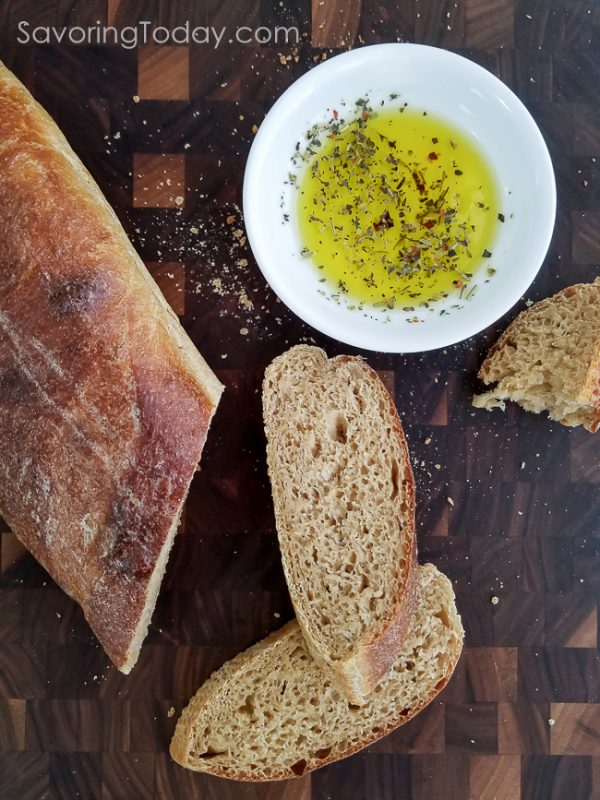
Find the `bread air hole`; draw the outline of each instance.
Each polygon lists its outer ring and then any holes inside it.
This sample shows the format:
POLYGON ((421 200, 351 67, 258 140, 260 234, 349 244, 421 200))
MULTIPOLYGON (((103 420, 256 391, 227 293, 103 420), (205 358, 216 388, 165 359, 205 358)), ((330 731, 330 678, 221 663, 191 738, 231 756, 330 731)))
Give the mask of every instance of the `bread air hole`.
POLYGON ((346 445, 348 423, 344 416, 340 412, 335 412, 329 416, 327 430, 329 436, 332 440, 346 445))
POLYGON ((307 764, 306 759, 301 759, 294 764, 290 767, 291 771, 297 776, 302 776, 306 770, 307 764))
POLYGON ((238 709, 239 714, 247 717, 251 721, 256 721, 255 710, 255 699, 253 695, 251 695, 246 697, 244 704, 238 709))
POLYGON ((198 758, 205 759, 210 759, 218 756, 227 754, 227 750, 221 751, 216 750, 210 745, 205 752, 198 755, 198 758))
POLYGON ((395 459, 392 463, 391 473, 392 489, 391 499, 395 499, 398 494, 398 482, 399 466, 395 459))
POLYGON ((445 627, 450 628, 451 626, 449 617, 446 609, 443 608, 434 615, 439 619, 440 619, 442 623, 445 627))
POLYGON ((321 760, 327 758, 330 754, 332 750, 332 747, 327 747, 325 748, 320 748, 314 752, 313 757, 321 760))

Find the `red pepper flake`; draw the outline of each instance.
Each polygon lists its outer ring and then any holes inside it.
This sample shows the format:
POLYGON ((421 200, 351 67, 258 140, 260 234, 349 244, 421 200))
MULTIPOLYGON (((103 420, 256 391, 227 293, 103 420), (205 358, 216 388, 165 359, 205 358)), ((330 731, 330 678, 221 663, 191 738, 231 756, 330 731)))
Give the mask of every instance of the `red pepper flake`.
POLYGON ((334 109, 332 113, 333 113, 333 117, 336 121, 338 119, 339 115, 338 111, 334 109))
POLYGON ((363 120, 367 120, 369 117, 369 112, 365 110, 363 110, 362 115, 361 115, 363 120))
POLYGON ((438 160, 438 154, 435 152, 433 151, 428 154, 428 159, 431 160, 438 160))
POLYGON ((439 212, 439 216, 441 217, 445 217, 447 212, 445 208, 440 208, 439 212))
POLYGON ((433 228, 435 224, 435 220, 431 219, 430 219, 423 221, 423 227, 429 229, 433 228))
POLYGON ((453 285, 457 288, 462 288, 464 285, 463 281, 462 281, 458 279, 453 281, 453 285))

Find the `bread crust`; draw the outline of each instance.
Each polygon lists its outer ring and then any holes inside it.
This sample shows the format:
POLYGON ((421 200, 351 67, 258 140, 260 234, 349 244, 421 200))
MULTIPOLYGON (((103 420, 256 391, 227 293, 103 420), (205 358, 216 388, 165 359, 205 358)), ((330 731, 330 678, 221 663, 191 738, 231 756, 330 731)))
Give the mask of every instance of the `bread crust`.
MULTIPOLYGON (((348 658, 336 661, 333 667, 322 652, 313 643, 311 633, 303 609, 303 598, 297 593, 285 554, 283 554, 283 566, 297 619, 311 654, 336 685, 353 703, 364 704, 367 697, 390 667, 402 645, 413 614, 416 593, 417 551, 415 525, 415 487, 408 446, 395 404, 376 372, 360 357, 343 355, 330 359, 322 349, 306 345, 298 345, 278 358, 266 369, 263 392, 267 395, 280 361, 292 356, 319 358, 332 365, 349 363, 358 365, 368 381, 375 382, 384 398, 392 433, 399 445, 402 453, 403 475, 399 478, 406 482, 404 500, 407 507, 404 517, 408 522, 411 546, 406 558, 405 572, 397 588, 392 610, 387 617, 378 624, 375 630, 367 631, 361 641, 357 642, 355 652, 348 658)), ((280 518, 284 516, 273 476, 276 468, 268 448, 269 470, 272 480, 276 517, 280 518)), ((277 530, 281 541, 282 534, 277 530)))
POLYGON ((127 238, 114 212, 51 118, 12 74, 0 63, 0 329, 0 509, 15 534, 81 608, 111 660, 125 673, 134 665, 151 613, 185 498, 223 388, 194 347, 127 238))
MULTIPOLYGON (((216 698, 225 684, 235 685, 243 676, 256 655, 267 649, 278 648, 292 632, 298 622, 292 621, 263 640, 237 656, 214 673, 200 688, 181 715, 170 745, 170 754, 175 761, 186 768, 233 780, 255 782, 284 780, 301 776, 286 770, 279 773, 269 774, 268 778, 258 777, 254 774, 225 768, 211 761, 205 761, 202 769, 197 767, 190 758, 195 720, 200 709, 209 704, 216 698)), ((448 668, 433 690, 424 695, 419 703, 408 709, 408 713, 388 720, 378 731, 356 745, 335 754, 312 759, 303 774, 307 774, 328 764, 350 756, 379 740, 415 717, 444 689, 450 679, 459 660, 462 651, 463 633, 459 617, 455 610, 450 609, 450 617, 455 634, 449 655, 448 668)), ((434 571, 431 564, 419 569, 434 571)))

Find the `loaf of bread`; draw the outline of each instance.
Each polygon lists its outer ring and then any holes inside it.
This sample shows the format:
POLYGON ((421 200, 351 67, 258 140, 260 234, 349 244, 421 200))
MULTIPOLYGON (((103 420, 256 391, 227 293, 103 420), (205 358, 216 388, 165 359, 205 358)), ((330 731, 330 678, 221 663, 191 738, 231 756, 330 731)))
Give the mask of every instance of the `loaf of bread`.
POLYGON ((334 684, 354 703, 362 704, 393 663, 402 646, 414 605, 416 557, 414 510, 414 483, 405 436, 393 402, 376 373, 359 358, 342 356, 329 360, 321 349, 298 345, 274 360, 266 371, 263 387, 263 402, 268 461, 277 527, 284 569, 295 612, 310 652, 334 684))
POLYGON ((300 775, 358 751, 409 720, 425 707, 446 685, 459 659, 462 647, 463 632, 450 581, 431 565, 418 568, 416 610, 403 646, 390 671, 380 682, 365 705, 357 706, 348 701, 321 671, 307 649, 295 620, 224 665, 201 687, 179 719, 170 748, 171 756, 184 767, 238 780, 280 780, 300 775))
POLYGON ((0 63, 0 473, 0 511, 17 536, 68 594, 80 604, 88 621, 111 660, 125 673, 134 665, 151 616, 185 496, 198 463, 222 387, 190 341, 127 238, 113 211, 52 120, 15 77, 0 63))
POLYGON ((495 384, 491 390, 473 398, 473 404, 480 408, 504 407, 506 400, 515 401, 527 410, 537 413, 546 411, 550 418, 568 426, 581 426, 594 433, 600 425, 600 278, 591 284, 578 284, 567 288, 552 297, 535 304, 520 314, 502 335, 490 351, 479 372, 479 376, 486 385, 495 384))

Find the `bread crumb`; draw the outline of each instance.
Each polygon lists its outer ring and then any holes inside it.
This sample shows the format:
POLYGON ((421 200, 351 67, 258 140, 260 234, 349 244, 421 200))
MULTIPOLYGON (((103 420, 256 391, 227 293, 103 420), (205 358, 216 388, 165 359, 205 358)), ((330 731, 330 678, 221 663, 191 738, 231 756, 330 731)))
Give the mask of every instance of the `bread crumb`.
POLYGON ((428 445, 431 443, 432 439, 432 437, 431 436, 427 436, 424 441, 425 446, 426 445, 428 445))
POLYGON ((452 497, 447 497, 447 501, 450 506, 454 507, 454 505, 455 505, 453 500, 452 497))
POLYGON ((555 724, 555 720, 553 718, 549 718, 548 721, 549 726, 553 726, 555 724))
POLYGON ((499 597, 494 595, 495 596, 492 596, 490 601, 492 605, 498 605, 499 603, 499 597))
POLYGON ((250 311, 254 309, 254 305, 248 296, 245 291, 242 291, 238 297, 238 301, 241 307, 246 310, 250 311))
POLYGON ((184 202, 184 198, 182 196, 179 196, 175 197, 175 202, 177 206, 181 206, 184 202))
POLYGON ((249 332, 249 329, 246 327, 242 327, 240 330, 240 334, 243 336, 247 336, 249 332))
POLYGON ((175 712, 175 709, 176 708, 172 707, 168 710, 167 714, 168 718, 172 718, 174 716, 175 712))
POLYGON ((133 98, 132 97, 134 103, 138 103, 140 102, 140 98, 139 95, 134 95, 133 98))

